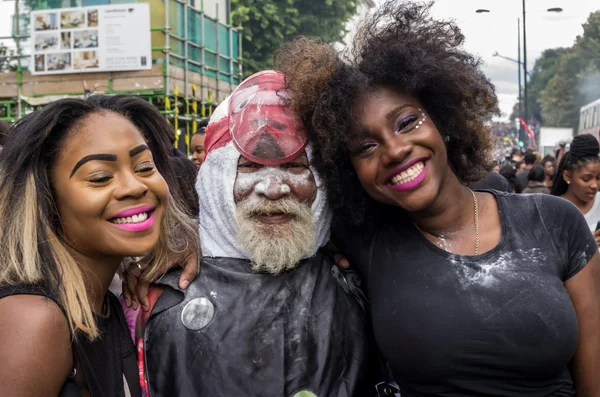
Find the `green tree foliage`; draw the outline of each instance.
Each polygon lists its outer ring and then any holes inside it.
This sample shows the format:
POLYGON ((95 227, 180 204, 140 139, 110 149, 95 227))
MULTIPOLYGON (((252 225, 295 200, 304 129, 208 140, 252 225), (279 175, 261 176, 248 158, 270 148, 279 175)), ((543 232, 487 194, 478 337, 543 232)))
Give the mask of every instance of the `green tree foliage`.
POLYGON ((542 111, 540 102, 538 100, 540 97, 541 93, 546 87, 549 82, 556 73, 559 59, 564 54, 568 53, 570 49, 564 48, 558 48, 556 49, 550 49, 546 50, 542 53, 541 57, 536 60, 531 76, 528 80, 528 113, 530 118, 538 121, 542 121, 542 111))
POLYGON ((561 56, 556 67, 556 73, 549 81, 544 90, 540 93, 539 102, 541 105, 541 114, 544 124, 559 127, 573 127, 578 119, 578 112, 576 94, 577 76, 580 66, 580 59, 576 53, 572 52, 561 56))
POLYGON ((547 50, 543 53, 541 58, 537 60, 529 83, 528 102, 532 108, 529 115, 549 126, 577 128, 580 107, 600 97, 600 11, 592 12, 583 27, 583 35, 577 37, 572 48, 547 50))
POLYGON ((321 38, 324 42, 333 42, 340 41, 346 32, 345 24, 356 11, 357 5, 362 0, 231 0, 233 24, 243 24, 243 51, 245 74, 248 75, 260 70, 271 68, 273 64, 273 54, 286 41, 297 36, 302 35, 321 38))

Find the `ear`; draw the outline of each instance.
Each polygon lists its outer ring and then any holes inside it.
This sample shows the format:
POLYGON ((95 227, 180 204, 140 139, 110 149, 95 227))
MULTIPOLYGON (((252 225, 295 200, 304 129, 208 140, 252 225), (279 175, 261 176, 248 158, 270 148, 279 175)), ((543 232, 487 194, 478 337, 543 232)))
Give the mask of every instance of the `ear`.
POLYGON ((569 184, 571 180, 571 176, 569 171, 567 170, 563 170, 562 176, 565 181, 569 184))

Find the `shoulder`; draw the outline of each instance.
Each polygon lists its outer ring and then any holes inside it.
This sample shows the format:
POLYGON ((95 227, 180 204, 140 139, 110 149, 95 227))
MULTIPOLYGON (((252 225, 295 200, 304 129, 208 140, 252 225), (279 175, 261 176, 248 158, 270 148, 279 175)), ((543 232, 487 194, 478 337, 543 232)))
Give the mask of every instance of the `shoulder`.
POLYGON ((529 222, 533 224, 538 224, 540 218, 547 227, 561 226, 563 228, 573 224, 578 224, 583 215, 575 205, 568 201, 559 197, 543 193, 521 194, 498 192, 494 192, 498 200, 502 205, 502 210, 512 219, 522 224, 529 222))
POLYGON ((0 299, 0 362, 12 364, 0 366, 0 383, 15 395, 20 395, 27 389, 27 395, 38 395, 34 391, 39 390, 41 395, 57 395, 68 376, 73 365, 72 360, 71 339, 67 319, 57 304, 46 297, 34 295, 13 295, 0 299))
POLYGON ((571 213, 580 213, 576 206, 564 199, 553 195, 539 193, 529 194, 522 194, 502 192, 494 192, 498 199, 511 208, 531 208, 531 206, 535 206, 543 212, 548 213, 560 213, 564 212, 571 213))
POLYGON ((548 216, 571 216, 582 217, 583 215, 579 209, 572 203, 560 197, 546 194, 537 194, 533 197, 539 205, 538 206, 543 215, 548 216))

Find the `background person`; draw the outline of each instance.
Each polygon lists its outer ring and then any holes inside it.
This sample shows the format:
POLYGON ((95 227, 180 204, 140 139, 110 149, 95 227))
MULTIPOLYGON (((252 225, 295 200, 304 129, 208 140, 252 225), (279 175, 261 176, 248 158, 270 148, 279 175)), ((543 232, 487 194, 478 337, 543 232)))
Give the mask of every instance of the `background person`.
POLYGON ((527 186, 529 181, 528 178, 529 171, 536 163, 537 158, 534 152, 527 152, 524 157, 524 165, 523 169, 517 172, 516 176, 515 193, 521 193, 527 186))
POLYGON ((334 240, 356 265, 367 286, 375 336, 382 354, 392 370, 403 396, 540 396, 559 395, 597 396, 600 392, 600 260, 595 244, 579 211, 572 204, 548 195, 517 195, 495 192, 471 192, 464 184, 481 178, 491 166, 493 140, 485 123, 499 111, 494 89, 479 68, 480 62, 462 49, 464 37, 454 23, 433 19, 427 6, 409 2, 388 1, 363 23, 348 63, 341 60, 333 48, 302 38, 282 49, 276 63, 286 75, 291 103, 304 122, 315 147, 315 167, 323 173, 334 211, 334 240))
POLYGON ((551 189, 556 172, 556 160, 552 155, 548 155, 544 157, 541 163, 545 171, 545 182, 547 187, 551 189))
POLYGON ((192 152, 191 157, 191 161, 193 162, 197 169, 199 169, 203 162, 205 157, 205 145, 204 147, 205 135, 204 128, 202 128, 192 136, 191 143, 191 150, 192 152))
POLYGON ((555 152, 556 163, 560 163, 566 151, 566 148, 567 142, 563 140, 559 141, 559 147, 555 152))
POLYGON ((507 179, 498 172, 491 171, 488 172, 486 177, 483 181, 470 183, 466 186, 474 190, 482 190, 491 189, 511 193, 513 192, 513 188, 507 179))
POLYGON ((518 148, 513 148, 513 150, 511 152, 509 162, 511 162, 516 168, 516 164, 521 162, 524 160, 522 151, 518 148))
POLYGON ((504 177, 508 182, 511 188, 510 192, 515 192, 516 174, 516 170, 515 168, 512 164, 508 163, 501 167, 500 172, 499 170, 500 175, 504 177))
POLYGON ((545 180, 546 172, 544 168, 540 164, 533 166, 529 172, 528 177, 529 182, 526 188, 521 192, 526 194, 537 193, 550 194, 550 189, 546 185, 545 180))
POLYGON ((193 223, 187 220, 177 205, 177 197, 170 196, 166 181, 175 179, 169 164, 169 147, 165 132, 170 127, 158 110, 144 100, 132 97, 95 95, 85 100, 67 99, 56 101, 20 120, 13 129, 0 156, 0 318, 0 361, 10 364, 0 366, 1 394, 8 396, 58 396, 61 389, 68 395, 115 396, 141 396, 135 349, 128 332, 119 301, 107 289, 123 258, 151 253, 150 274, 158 274, 170 251, 196 251, 198 242, 193 223), (170 230, 179 229, 178 240, 170 238, 170 230))
POLYGON ((573 138, 569 151, 564 154, 558 167, 551 193, 556 196, 560 196, 574 204, 584 215, 588 226, 600 244, 600 230, 596 232, 598 221, 600 221, 600 200, 598 192, 600 185, 600 161, 598 156, 600 149, 598 141, 593 135, 583 134, 573 138))

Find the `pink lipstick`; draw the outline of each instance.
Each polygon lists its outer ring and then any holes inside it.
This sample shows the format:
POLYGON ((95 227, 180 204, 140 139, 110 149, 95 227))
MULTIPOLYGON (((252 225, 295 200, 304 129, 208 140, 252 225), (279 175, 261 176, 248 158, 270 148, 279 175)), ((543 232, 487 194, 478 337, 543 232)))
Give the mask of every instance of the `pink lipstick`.
POLYGON ((123 218, 130 217, 134 215, 137 215, 141 213, 149 212, 153 211, 155 207, 151 206, 142 206, 138 207, 132 208, 125 210, 124 210, 112 217, 111 220, 117 218, 123 218))
POLYGON ((429 162, 426 162, 424 167, 418 175, 413 179, 407 182, 394 185, 388 183, 387 186, 392 189, 397 191, 404 192, 412 190, 419 186, 425 179, 428 168, 429 162))
POLYGON ((390 183, 393 178, 399 174, 407 170, 413 166, 414 165, 420 162, 426 162, 430 159, 427 157, 420 157, 422 158, 418 158, 411 160, 407 161, 401 165, 389 174, 385 181, 385 183, 390 183))
POLYGON ((129 231, 138 232, 146 230, 153 226, 155 206, 141 206, 134 208, 128 209, 120 212, 115 216, 109 219, 109 222, 120 229, 129 231))

